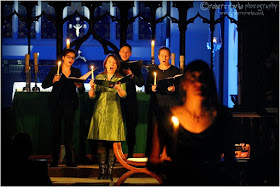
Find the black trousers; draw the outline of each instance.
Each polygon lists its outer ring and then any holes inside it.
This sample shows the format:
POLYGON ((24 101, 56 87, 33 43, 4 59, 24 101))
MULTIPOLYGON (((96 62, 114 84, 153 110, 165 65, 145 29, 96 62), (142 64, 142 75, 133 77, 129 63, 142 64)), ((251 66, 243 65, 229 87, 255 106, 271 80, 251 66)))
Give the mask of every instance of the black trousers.
POLYGON ((126 142, 128 147, 128 151, 132 151, 133 153, 134 146, 136 142, 136 138, 135 131, 138 121, 138 111, 137 98, 136 96, 134 97, 128 97, 124 99, 121 100, 121 105, 123 117, 125 121, 126 125, 127 134, 126 135, 126 142))
POLYGON ((73 130, 75 115, 76 110, 71 103, 59 103, 52 111, 52 155, 53 161, 54 163, 58 163, 59 157, 59 153, 61 142, 60 143, 61 138, 62 120, 63 118, 64 122, 64 144, 66 153, 65 158, 66 158, 66 162, 72 162, 73 160, 72 149, 73 151, 73 130))

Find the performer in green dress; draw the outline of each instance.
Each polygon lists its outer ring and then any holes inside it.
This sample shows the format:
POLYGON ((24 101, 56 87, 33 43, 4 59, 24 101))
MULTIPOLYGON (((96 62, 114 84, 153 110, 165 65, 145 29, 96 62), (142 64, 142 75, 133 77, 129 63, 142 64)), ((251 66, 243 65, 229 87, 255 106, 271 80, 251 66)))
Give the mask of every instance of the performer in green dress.
MULTIPOLYGON (((113 142, 118 141, 125 141, 125 133, 123 120, 120 103, 120 98, 126 97, 126 87, 125 83, 117 83, 112 87, 107 87, 104 83, 104 85, 95 84, 93 79, 90 83, 91 88, 89 92, 89 97, 92 99, 97 98, 95 105, 90 125, 88 136, 88 140, 97 140, 97 148, 98 158, 100 173, 99 179, 108 179, 113 180, 112 175, 114 160, 113 145, 112 147, 113 142)), ((114 54, 108 54, 103 64, 104 68, 104 72, 96 76, 95 80, 101 80, 115 82, 119 81, 123 77, 119 74, 120 62, 119 58, 114 54)))

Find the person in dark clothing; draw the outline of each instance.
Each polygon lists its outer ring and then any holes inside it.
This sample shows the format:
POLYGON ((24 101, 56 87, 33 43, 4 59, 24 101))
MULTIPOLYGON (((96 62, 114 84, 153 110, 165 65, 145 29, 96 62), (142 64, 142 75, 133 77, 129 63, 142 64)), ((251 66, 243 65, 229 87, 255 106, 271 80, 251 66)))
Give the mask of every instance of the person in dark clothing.
POLYGON ((218 98, 213 71, 208 64, 203 61, 198 60, 192 62, 187 66, 181 82, 182 95, 178 105, 174 106, 168 111, 161 113, 162 117, 158 119, 153 132, 152 151, 147 164, 148 169, 155 172, 163 172, 166 178, 165 185, 190 185, 192 186, 197 185, 201 186, 210 185, 238 185, 237 171, 235 167, 235 151, 233 135, 233 119, 231 114, 227 108, 220 105, 218 98), (164 147, 167 155, 162 158, 160 156, 161 152, 160 147, 164 147), (222 161, 222 154, 223 156, 224 161, 222 161))
POLYGON ((10 152, 9 153, 8 163, 9 167, 4 171, 7 177, 6 181, 8 186, 39 186, 48 185, 46 186, 53 185, 48 175, 47 160, 42 159, 38 160, 34 159, 29 159, 32 154, 33 150, 31 137, 25 133, 17 133, 12 139, 10 152))
POLYGON ((151 95, 150 102, 150 107, 148 117, 147 143, 146 150, 146 156, 148 156, 151 150, 152 132, 154 128, 154 124, 156 123, 156 116, 161 114, 162 111, 168 111, 170 107, 175 105, 177 100, 176 95, 177 95, 178 85, 173 85, 169 87, 165 90, 157 90, 157 85, 154 84, 154 73, 156 73, 156 84, 160 80, 180 74, 180 70, 174 66, 169 64, 169 60, 171 55, 170 49, 166 47, 161 47, 158 52, 158 57, 160 64, 149 70, 145 87, 145 93, 151 95))
POLYGON ((129 59, 132 54, 132 49, 130 45, 128 44, 124 44, 121 48, 119 52, 119 54, 121 58, 121 62, 120 73, 124 76, 132 74, 130 81, 126 83, 126 88, 127 94, 126 98, 122 99, 121 98, 121 103, 122 111, 125 121, 127 132, 126 137, 126 141, 128 148, 128 157, 133 157, 134 145, 135 147, 136 139, 135 131, 138 121, 138 109, 137 100, 136 85, 141 88, 145 83, 145 81, 142 75, 141 68, 141 66, 137 66, 137 64, 130 65, 128 69, 126 69, 128 65, 129 59))
POLYGON ((53 162, 49 165, 52 167, 58 167, 59 152, 60 146, 61 124, 62 117, 64 120, 64 142, 66 153, 66 166, 73 167, 77 166, 73 159, 73 154, 72 156, 73 148, 73 142, 72 138, 73 134, 73 128, 75 117, 75 113, 78 107, 78 97, 76 92, 76 88, 78 88, 79 93, 84 93, 85 89, 83 83, 77 82, 72 81, 74 80, 67 79, 67 77, 82 77, 79 69, 72 67, 73 64, 77 55, 76 51, 72 49, 65 49, 62 56, 63 63, 60 67, 59 71, 62 74, 57 75, 58 67, 53 67, 48 74, 44 80, 42 84, 42 88, 48 88, 53 86, 52 92, 51 92, 49 104, 52 112, 51 114, 52 118, 52 154, 53 162))

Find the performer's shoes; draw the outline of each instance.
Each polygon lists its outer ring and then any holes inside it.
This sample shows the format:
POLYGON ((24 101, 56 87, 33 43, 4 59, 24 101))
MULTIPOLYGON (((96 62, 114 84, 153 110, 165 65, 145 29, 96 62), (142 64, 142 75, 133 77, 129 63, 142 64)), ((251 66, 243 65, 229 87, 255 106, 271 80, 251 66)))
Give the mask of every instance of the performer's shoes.
POLYGON ((66 162, 66 166, 69 167, 77 167, 77 164, 73 162, 66 162))

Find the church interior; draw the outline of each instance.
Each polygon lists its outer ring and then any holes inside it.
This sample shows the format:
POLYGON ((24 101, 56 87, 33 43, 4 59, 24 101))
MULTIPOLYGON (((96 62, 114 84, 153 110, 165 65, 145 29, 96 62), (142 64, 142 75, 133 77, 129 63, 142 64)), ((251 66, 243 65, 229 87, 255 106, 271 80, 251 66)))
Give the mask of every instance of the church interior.
MULTIPOLYGON (((170 64, 179 68, 182 73, 190 62, 198 59, 206 61, 214 73, 220 103, 231 110, 235 124, 234 139, 236 147, 245 144, 247 154, 236 154, 239 171, 238 184, 252 186, 279 186, 279 1, 273 1, 1 1, 1 141, 1 185, 9 185, 9 179, 13 176, 6 176, 4 171, 21 166, 9 163, 11 140, 17 133, 27 133, 32 143, 30 158, 38 161, 40 168, 37 172, 49 177, 51 183, 41 183, 56 185, 161 185, 160 181, 147 170, 141 170, 123 183, 119 181, 128 169, 124 167, 122 157, 118 157, 115 163, 113 181, 97 180, 98 165, 90 163, 91 157, 87 135, 95 101, 88 98, 90 88, 89 79, 84 82, 86 92, 78 96, 79 103, 73 127, 74 157, 78 164, 77 168, 67 168, 63 162, 64 148, 61 144, 59 168, 48 168, 51 158, 51 118, 48 103, 51 88, 43 89, 41 84, 50 70, 58 65, 63 51, 70 48, 75 49, 78 54, 73 65, 83 75, 92 70, 92 66, 98 68, 92 73, 94 77, 104 71, 103 62, 109 53, 119 54, 120 47, 127 43, 132 47, 131 61, 142 60, 141 72, 146 82, 151 65, 159 65, 158 51, 163 45, 171 50, 170 64)), ((136 127, 136 141, 133 156, 139 158, 145 157, 150 99, 149 95, 145 93, 145 86, 136 87, 138 107, 138 123, 136 127)), ((121 150, 126 156, 129 149, 124 141, 121 145, 121 150)))

